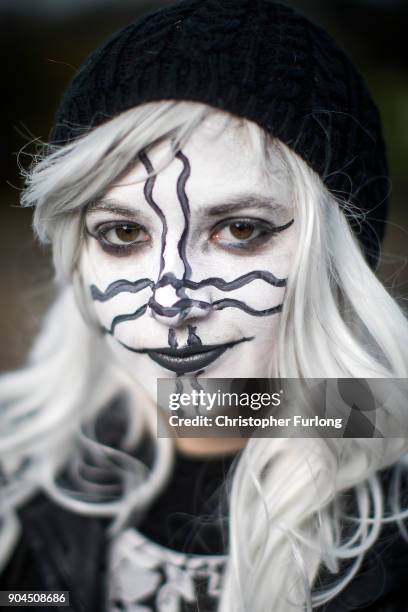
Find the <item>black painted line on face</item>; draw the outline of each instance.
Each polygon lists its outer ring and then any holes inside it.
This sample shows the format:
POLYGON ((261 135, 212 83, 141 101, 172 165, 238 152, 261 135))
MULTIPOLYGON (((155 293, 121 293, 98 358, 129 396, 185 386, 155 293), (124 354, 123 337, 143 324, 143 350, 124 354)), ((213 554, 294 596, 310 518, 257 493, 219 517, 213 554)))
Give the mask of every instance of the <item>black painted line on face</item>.
POLYGON ((188 334, 187 345, 189 346, 198 345, 202 345, 202 342, 199 336, 195 333, 197 328, 197 327, 190 325, 188 325, 188 334))
POLYGON ((246 285, 255 280, 261 280, 275 287, 285 287, 287 283, 287 279, 278 278, 269 271, 261 270, 247 273, 231 281, 226 281, 219 277, 210 277, 197 282, 189 279, 181 280, 176 278, 173 273, 168 273, 163 276, 156 285, 149 279, 141 279, 133 282, 125 280, 118 280, 109 285, 105 292, 101 292, 95 285, 91 285, 91 293, 94 300, 99 301, 106 301, 112 297, 122 292, 127 292, 134 293, 148 286, 152 288, 160 288, 169 285, 176 289, 183 288, 195 290, 208 286, 212 286, 223 291, 232 291, 246 285))
POLYGON ((255 280, 261 280, 275 287, 285 287, 287 283, 287 279, 278 278, 272 273, 265 270, 255 270, 247 273, 231 281, 227 281, 219 277, 211 277, 198 281, 193 281, 189 279, 180 280, 170 273, 164 275, 157 284, 157 288, 170 285, 177 289, 181 286, 185 288, 194 290, 209 286, 213 286, 223 291, 231 291, 242 287, 255 280))
POLYGON ((175 155, 183 164, 183 170, 177 181, 177 194, 182 210, 184 218, 184 226, 182 234, 178 243, 178 250, 180 257, 183 261, 184 269, 183 279, 188 279, 191 275, 191 267, 188 261, 186 252, 187 250, 187 242, 190 226, 190 209, 188 197, 186 193, 186 184, 191 173, 191 167, 188 158, 180 151, 175 155))
POLYGON ((204 372, 204 370, 200 370, 192 376, 190 383, 193 389, 199 392, 204 391, 204 388, 199 384, 198 380, 198 376, 202 373, 204 372))
POLYGON ((172 328, 170 328, 168 334, 168 343, 169 347, 174 348, 178 348, 178 344, 175 330, 172 328))
POLYGON ((236 308, 241 310, 245 312, 250 315, 260 317, 273 315, 278 313, 282 311, 283 304, 282 303, 269 309, 259 310, 254 309, 243 302, 238 300, 230 299, 226 298, 213 302, 212 307, 216 310, 222 310, 226 308, 236 308))
POLYGON ((149 306, 157 315, 167 317, 173 317, 180 316, 184 319, 191 308, 196 307, 202 310, 210 310, 211 306, 208 302, 186 298, 177 301, 171 306, 164 306, 157 302, 153 296, 148 303, 149 306))
MULTIPOLYGON (((117 325, 123 322, 136 319, 142 316, 146 312, 148 305, 158 314, 163 317, 188 316, 184 313, 188 313, 192 307, 207 311, 212 310, 223 310, 226 308, 237 308, 253 316, 261 317, 274 315, 282 311, 283 303, 268 309, 260 310, 254 309, 241 301, 227 298, 221 299, 216 301, 211 304, 207 302, 197 300, 185 299, 180 300, 170 307, 165 307, 155 301, 153 297, 148 303, 138 308, 135 312, 128 314, 124 314, 114 317, 110 329, 104 331, 112 336, 117 325)), ((188 345, 198 344, 198 342, 191 341, 193 337, 190 331, 189 325, 189 338, 192 343, 188 345)), ((198 341, 201 342, 200 338, 194 334, 198 341)), ((169 342, 170 344, 170 330, 169 332, 169 342)), ((171 345, 169 344, 172 348, 177 348, 171 345)), ((197 328, 192 327, 193 331, 197 328)))
POLYGON ((177 373, 176 374, 176 390, 175 392, 179 395, 181 395, 182 394, 184 390, 183 385, 181 378, 182 375, 177 373))
MULTIPOLYGON (((159 279, 165 267, 164 251, 165 252, 167 232, 168 230, 167 221, 165 215, 159 206, 158 206, 153 197, 153 191, 156 179, 156 176, 150 176, 147 180, 144 187, 144 195, 147 202, 159 217, 162 224, 161 245, 159 279)), ((146 153, 142 152, 139 156, 141 162, 144 166, 148 174, 153 174, 154 169, 146 153)))
POLYGON ((148 278, 144 278, 133 282, 123 279, 117 280, 110 284, 104 292, 100 291, 95 285, 91 285, 90 289, 92 298, 95 301, 104 302, 123 292, 136 293, 148 287, 153 288, 154 286, 154 282, 148 278))
POLYGON ((274 228, 274 233, 279 233, 287 229, 293 224, 295 220, 293 219, 290 220, 290 221, 285 224, 281 226, 277 227, 274 228))
POLYGON ((169 318, 179 316, 189 312, 190 309, 194 307, 204 311, 217 310, 222 310, 226 308, 236 308, 254 316, 266 316, 275 314, 281 311, 283 304, 280 304, 269 309, 259 310, 254 309, 243 302, 238 300, 230 299, 226 298, 214 301, 213 303, 185 298, 178 301, 172 306, 166 307, 161 305, 152 298, 149 302, 150 308, 155 311, 158 315, 169 318))
POLYGON ((107 330, 107 333, 113 335, 115 329, 117 325, 125 321, 134 320, 142 316, 146 311, 148 306, 149 305, 145 304, 132 313, 119 315, 114 318, 111 324, 110 330, 107 330))
MULTIPOLYGON (((249 272, 231 281, 226 281, 219 277, 210 277, 197 282, 190 280, 192 270, 187 258, 187 242, 190 224, 190 209, 188 197, 186 193, 186 184, 191 174, 191 168, 188 158, 180 151, 175 155, 183 163, 183 169, 177 181, 177 195, 184 217, 184 227, 177 248, 184 267, 183 279, 179 279, 172 273, 165 274, 160 278, 165 266, 164 254, 168 229, 165 215, 161 209, 154 200, 153 193, 156 177, 152 176, 147 179, 144 188, 145 199, 160 219, 162 224, 160 267, 159 277, 157 283, 147 279, 140 279, 134 282, 130 282, 122 279, 111 283, 105 291, 101 292, 95 285, 91 285, 91 294, 93 299, 97 301, 106 301, 122 292, 137 292, 147 287, 152 287, 153 294, 146 304, 137 309, 134 313, 117 316, 113 319, 109 333, 113 334, 115 328, 119 323, 137 318, 143 315, 148 306, 157 314, 166 317, 173 317, 177 316, 183 319, 187 318, 189 311, 192 307, 207 311, 211 309, 220 310, 231 307, 240 309, 254 316, 268 316, 281 311, 283 304, 264 310, 256 310, 241 301, 227 298, 218 300, 211 304, 203 301, 188 298, 185 289, 197 289, 207 286, 213 286, 223 291, 231 291, 259 279, 273 286, 282 287, 286 285, 287 279, 281 279, 274 276, 271 272, 263 270, 249 272), (176 295, 181 298, 170 307, 164 307, 155 300, 155 293, 157 289, 170 284, 176 291, 176 295)), ((153 173, 154 169, 146 153, 142 152, 139 156, 141 162, 149 174, 153 173)), ((191 342, 201 342, 200 338, 192 334, 189 328, 189 338, 191 342)), ((293 223, 293 220, 280 229, 284 229, 293 223)), ((169 334, 169 344, 175 341, 169 334)))

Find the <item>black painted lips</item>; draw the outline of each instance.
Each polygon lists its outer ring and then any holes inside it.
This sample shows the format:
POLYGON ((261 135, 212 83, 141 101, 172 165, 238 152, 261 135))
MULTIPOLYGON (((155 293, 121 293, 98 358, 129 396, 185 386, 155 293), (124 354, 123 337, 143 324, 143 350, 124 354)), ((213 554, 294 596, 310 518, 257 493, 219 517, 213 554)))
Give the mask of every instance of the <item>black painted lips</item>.
POLYGON ((163 348, 146 351, 151 359, 163 367, 176 373, 181 374, 200 370, 204 368, 224 353, 227 349, 241 341, 220 345, 194 345, 178 349, 168 348, 163 348))

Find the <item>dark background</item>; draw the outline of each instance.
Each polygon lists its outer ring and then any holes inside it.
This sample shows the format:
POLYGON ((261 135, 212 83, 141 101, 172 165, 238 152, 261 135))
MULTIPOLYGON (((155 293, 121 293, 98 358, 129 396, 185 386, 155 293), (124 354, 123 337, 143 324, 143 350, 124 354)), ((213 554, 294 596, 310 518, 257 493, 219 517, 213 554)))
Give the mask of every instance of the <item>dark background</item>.
MULTIPOLYGON (((159 0, 0 0, 1 83, 2 87, 1 103, 3 121, 1 155, 2 179, 0 185, 0 260, 1 264, 0 323, 0 370, 9 370, 21 364, 33 336, 39 328, 42 315, 50 299, 50 281, 52 277, 48 251, 35 244, 31 234, 31 211, 18 208, 19 193, 22 185, 17 164, 17 152, 26 147, 19 157, 20 164, 27 167, 35 147, 26 144, 34 138, 47 139, 55 110, 62 92, 87 54, 113 31, 138 18, 142 13, 175 2, 159 0)), ((382 114, 393 182, 389 231, 384 247, 386 263, 381 266, 380 276, 394 294, 403 298, 408 296, 408 273, 406 262, 408 235, 408 60, 408 0, 294 0, 288 3, 325 27, 351 56, 368 83, 382 114)))

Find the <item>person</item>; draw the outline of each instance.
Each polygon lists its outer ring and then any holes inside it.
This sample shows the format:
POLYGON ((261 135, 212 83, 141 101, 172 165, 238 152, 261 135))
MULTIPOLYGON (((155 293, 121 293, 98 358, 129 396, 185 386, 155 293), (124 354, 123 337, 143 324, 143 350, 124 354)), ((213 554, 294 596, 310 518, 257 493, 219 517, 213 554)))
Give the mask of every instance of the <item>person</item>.
POLYGON ((184 0, 124 28, 91 54, 72 81, 60 105, 50 142, 27 173, 22 205, 35 207, 34 229, 41 242, 52 244, 56 296, 25 367, 1 379, 1 589, 69 591, 71 610, 281 612, 322 609, 333 612, 361 609, 401 612, 407 608, 406 581, 408 561, 406 490, 408 438, 177 438, 156 436, 156 384, 158 379, 215 378, 406 378, 408 366, 408 326, 403 312, 375 275, 386 221, 389 181, 380 118, 367 88, 348 58, 323 30, 289 8, 267 0, 184 0))

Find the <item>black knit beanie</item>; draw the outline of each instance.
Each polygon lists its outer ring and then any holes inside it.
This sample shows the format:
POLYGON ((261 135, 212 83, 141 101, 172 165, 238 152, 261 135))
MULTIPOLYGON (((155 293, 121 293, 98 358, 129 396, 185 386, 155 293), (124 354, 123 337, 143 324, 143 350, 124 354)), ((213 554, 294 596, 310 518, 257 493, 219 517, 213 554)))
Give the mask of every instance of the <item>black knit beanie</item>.
POLYGON ((323 30, 289 8, 268 0, 184 0, 154 13, 116 33, 87 59, 69 86, 58 111, 51 140, 56 144, 63 144, 78 136, 78 126, 87 129, 100 124, 126 110, 146 102, 174 99, 201 102, 255 122, 290 147, 315 170, 332 193, 364 214, 359 224, 351 221, 369 262, 374 268, 378 259, 379 241, 383 238, 389 188, 387 162, 378 111, 362 79, 345 54, 323 30))

